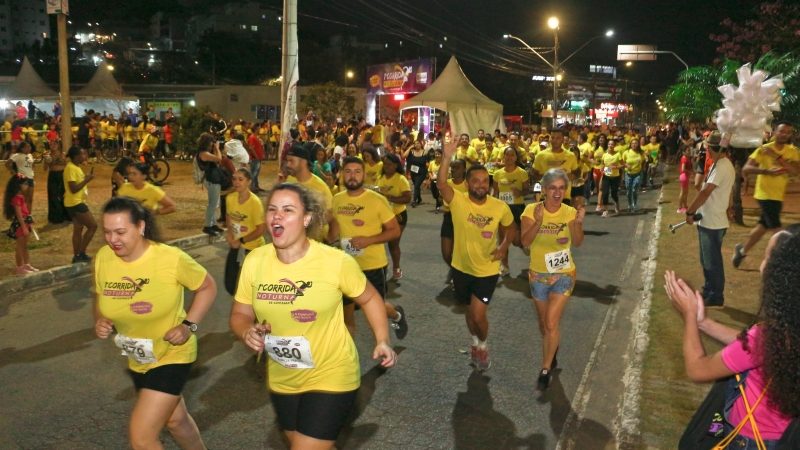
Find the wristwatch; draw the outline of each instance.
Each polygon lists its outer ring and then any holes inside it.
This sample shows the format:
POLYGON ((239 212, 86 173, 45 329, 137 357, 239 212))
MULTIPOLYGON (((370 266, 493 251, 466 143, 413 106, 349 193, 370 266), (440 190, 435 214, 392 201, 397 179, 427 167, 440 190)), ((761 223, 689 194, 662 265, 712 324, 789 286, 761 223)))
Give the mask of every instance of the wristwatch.
POLYGON ((183 319, 182 324, 187 326, 191 332, 196 332, 198 328, 198 324, 190 321, 188 320, 184 320, 183 319))

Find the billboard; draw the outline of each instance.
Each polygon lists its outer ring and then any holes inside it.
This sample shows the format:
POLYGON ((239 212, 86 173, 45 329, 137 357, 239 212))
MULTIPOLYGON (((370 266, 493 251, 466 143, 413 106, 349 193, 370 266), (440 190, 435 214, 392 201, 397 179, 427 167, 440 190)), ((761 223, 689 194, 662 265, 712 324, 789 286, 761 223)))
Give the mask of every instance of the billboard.
POLYGON ((367 67, 367 93, 372 94, 405 94, 422 92, 433 83, 435 58, 424 58, 421 59, 375 65, 367 67))
POLYGON ((618 45, 617 54, 617 61, 655 61, 657 56, 656 51, 656 46, 650 45, 618 45))

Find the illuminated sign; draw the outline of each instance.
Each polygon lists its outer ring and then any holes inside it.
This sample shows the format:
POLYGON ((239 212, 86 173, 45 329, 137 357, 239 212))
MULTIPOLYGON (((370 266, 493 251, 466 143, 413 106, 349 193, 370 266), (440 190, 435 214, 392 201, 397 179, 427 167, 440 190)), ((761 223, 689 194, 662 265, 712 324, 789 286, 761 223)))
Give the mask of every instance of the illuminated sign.
POLYGON ((552 82, 554 78, 553 76, 535 75, 531 77, 533 81, 543 81, 552 82))
POLYGON ((433 83, 435 57, 422 59, 383 64, 368 67, 367 71, 368 93, 377 94, 405 94, 422 92, 433 83))

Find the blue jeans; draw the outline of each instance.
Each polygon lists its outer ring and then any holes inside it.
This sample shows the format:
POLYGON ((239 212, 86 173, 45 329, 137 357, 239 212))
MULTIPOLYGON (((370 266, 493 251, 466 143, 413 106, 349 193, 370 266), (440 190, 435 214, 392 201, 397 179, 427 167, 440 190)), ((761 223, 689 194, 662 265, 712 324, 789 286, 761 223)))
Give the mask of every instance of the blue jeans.
POLYGON ((721 305, 724 301, 724 288, 725 280, 723 260, 721 250, 723 239, 726 233, 727 229, 710 229, 697 225, 699 237, 700 259, 704 274, 705 279, 705 283, 702 290, 702 294, 707 303, 717 304, 721 305))
POLYGON ((640 173, 634 174, 625 173, 625 183, 627 190, 627 197, 628 205, 629 209, 638 209, 638 195, 642 180, 642 172, 638 172, 640 173))
POLYGON ((220 201, 221 185, 208 182, 207 180, 203 182, 207 192, 208 200, 206 209, 204 227, 210 227, 216 224, 215 219, 215 213, 220 201))
POLYGON ((256 191, 256 190, 260 189, 259 181, 258 178, 261 167, 261 161, 256 159, 251 159, 249 163, 250 167, 251 177, 252 175, 251 187, 250 187, 252 191, 256 191))

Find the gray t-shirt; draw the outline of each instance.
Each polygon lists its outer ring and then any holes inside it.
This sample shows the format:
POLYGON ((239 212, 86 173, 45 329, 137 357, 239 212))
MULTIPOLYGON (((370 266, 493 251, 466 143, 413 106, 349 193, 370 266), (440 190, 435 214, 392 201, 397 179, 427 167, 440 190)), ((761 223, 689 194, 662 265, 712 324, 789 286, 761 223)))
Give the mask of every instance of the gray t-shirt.
POLYGON ((697 224, 708 229, 724 229, 729 227, 727 215, 727 209, 729 204, 730 194, 734 183, 735 175, 735 170, 729 158, 725 157, 721 157, 718 161, 713 164, 706 179, 704 184, 712 184, 716 186, 708 198, 698 210, 704 217, 697 224))

